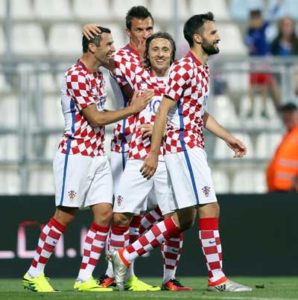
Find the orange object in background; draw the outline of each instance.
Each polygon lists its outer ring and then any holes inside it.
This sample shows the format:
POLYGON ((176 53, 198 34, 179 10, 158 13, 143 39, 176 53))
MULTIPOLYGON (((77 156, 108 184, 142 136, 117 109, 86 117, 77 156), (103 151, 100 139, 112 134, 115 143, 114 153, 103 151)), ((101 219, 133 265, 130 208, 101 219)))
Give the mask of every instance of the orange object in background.
POLYGON ((269 192, 276 191, 289 191, 293 190, 298 192, 298 129, 298 125, 293 128, 285 134, 274 155, 267 169, 267 184, 269 192))

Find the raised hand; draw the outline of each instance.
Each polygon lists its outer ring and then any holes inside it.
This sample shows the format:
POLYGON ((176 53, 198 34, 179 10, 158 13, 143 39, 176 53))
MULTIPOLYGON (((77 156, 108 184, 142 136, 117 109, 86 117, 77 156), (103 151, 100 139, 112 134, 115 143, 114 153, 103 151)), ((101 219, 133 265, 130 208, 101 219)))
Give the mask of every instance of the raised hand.
POLYGON ((87 24, 83 26, 83 32, 82 32, 85 37, 89 40, 92 38, 93 38, 101 33, 101 30, 97 27, 101 25, 98 24, 87 24))

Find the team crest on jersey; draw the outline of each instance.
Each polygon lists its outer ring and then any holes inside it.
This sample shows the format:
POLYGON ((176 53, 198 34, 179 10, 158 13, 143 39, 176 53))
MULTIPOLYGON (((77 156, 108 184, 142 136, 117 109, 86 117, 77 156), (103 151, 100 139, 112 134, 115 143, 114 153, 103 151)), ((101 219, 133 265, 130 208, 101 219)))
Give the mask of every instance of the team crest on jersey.
POLYGON ((208 186, 204 186, 202 189, 202 191, 206 197, 208 197, 210 193, 211 188, 208 186))
POLYGON ((69 199, 72 200, 75 198, 77 193, 74 191, 72 190, 68 192, 69 199))
POLYGON ((120 195, 118 195, 117 200, 117 205, 120 206, 121 206, 123 199, 124 198, 120 195))

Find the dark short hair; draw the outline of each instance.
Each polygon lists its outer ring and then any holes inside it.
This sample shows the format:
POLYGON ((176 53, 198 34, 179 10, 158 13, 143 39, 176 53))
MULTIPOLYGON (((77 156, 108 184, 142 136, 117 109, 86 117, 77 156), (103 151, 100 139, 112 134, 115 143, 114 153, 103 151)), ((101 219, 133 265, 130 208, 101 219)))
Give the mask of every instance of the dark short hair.
POLYGON ((293 112, 298 110, 298 108, 296 104, 292 102, 289 102, 285 104, 280 106, 279 109, 280 112, 282 113, 289 112, 293 112))
POLYGON ((175 42, 171 35, 169 33, 165 32, 157 32, 146 39, 145 56, 145 58, 144 63, 145 67, 150 67, 151 65, 149 57, 149 51, 150 43, 155 39, 160 38, 165 39, 169 41, 172 47, 171 64, 174 62, 176 53, 176 47, 175 42))
POLYGON ((249 11, 251 12, 249 14, 251 19, 252 18, 261 17, 262 15, 262 11, 259 9, 254 9, 249 11))
MULTIPOLYGON (((83 34, 82 43, 82 48, 84 53, 86 53, 88 50, 88 45, 91 43, 95 44, 97 47, 100 46, 101 36, 101 34, 95 36, 93 36, 95 37, 88 40, 83 34)), ((101 33, 111 33, 111 30, 108 28, 103 27, 99 26, 96 26, 100 29, 101 33)))
POLYGON ((212 12, 208 12, 204 14, 200 14, 192 16, 191 18, 187 20, 184 26, 184 31, 183 29, 185 39, 186 39, 190 47, 193 47, 194 43, 193 40, 193 36, 195 33, 199 33, 199 31, 203 26, 206 21, 214 21, 214 16, 212 12))
POLYGON ((134 18, 143 20, 149 17, 150 19, 151 17, 153 24, 154 22, 154 20, 151 14, 146 7, 142 6, 134 6, 127 12, 126 19, 126 28, 130 30, 131 28, 132 19, 134 18))

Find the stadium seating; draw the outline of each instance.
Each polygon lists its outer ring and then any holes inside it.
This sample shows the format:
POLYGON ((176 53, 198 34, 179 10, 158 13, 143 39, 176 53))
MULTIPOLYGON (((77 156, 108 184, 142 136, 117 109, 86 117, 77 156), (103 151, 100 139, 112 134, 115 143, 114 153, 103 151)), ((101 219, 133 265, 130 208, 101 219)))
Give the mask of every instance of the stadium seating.
POLYGON ((125 24, 124 21, 127 11, 133 6, 142 5, 148 7, 148 1, 146 0, 125 0, 127 1, 119 0, 113 0, 111 10, 111 15, 115 18, 122 21, 123 23, 124 24, 125 24))
MULTIPOLYGON (((161 8, 161 4, 160 0, 151 0, 150 10, 152 13, 155 19, 161 21, 165 21, 170 22, 172 19, 174 14, 173 9, 172 0, 163 0, 162 3, 162 10, 161 8)), ((189 16, 189 14, 187 4, 185 1, 177 1, 178 5, 178 18, 185 21, 189 16)))
POLYGON ((43 117, 44 125, 45 127, 54 128, 61 128, 61 133, 64 127, 64 119, 61 110, 61 99, 59 94, 58 94, 54 96, 45 96, 43 100, 43 117))
POLYGON ((5 167, 1 167, 0 172, 0 186, 1 194, 6 195, 15 195, 20 194, 21 188, 20 189, 21 185, 20 179, 19 172, 10 168, 5 167))
POLYGON ((229 3, 229 8, 231 16, 234 20, 244 21, 248 20, 249 15, 249 11, 253 9, 259 9, 263 10, 264 8, 264 2, 261 0, 245 0, 247 1, 239 0, 230 0, 229 3))
POLYGON ((230 19, 230 15, 226 5, 226 1, 222 0, 210 0, 206 1, 190 0, 190 15, 202 13, 205 13, 209 11, 213 12, 215 16, 216 20, 228 20, 230 19))
POLYGON ((13 19, 18 20, 29 20, 34 18, 34 14, 32 9, 31 0, 10 0, 11 8, 11 15, 13 19))
POLYGON ((278 145, 281 141, 282 137, 282 134, 278 133, 262 133, 258 135, 256 142, 256 158, 263 159, 270 159, 274 156, 273 155, 276 150, 278 145))
POLYGON ((221 54, 236 55, 245 55, 247 54, 247 50, 243 42, 240 30, 237 26, 231 23, 227 23, 229 24, 221 24, 219 28, 218 28, 221 39, 221 41, 219 45, 220 48, 221 54))
POLYGON ((4 54, 6 49, 6 43, 4 33, 1 25, 0 27, 0 55, 4 54))
POLYGON ((266 187, 265 174, 264 170, 244 170, 238 169, 240 170, 237 170, 234 176, 232 183, 232 192, 235 193, 262 193, 266 192, 266 187))
POLYGON ((215 170, 217 169, 213 170, 212 171, 212 177, 215 191, 217 192, 215 193, 228 193, 230 190, 229 184, 229 179, 227 173, 221 170, 215 170))
POLYGON ((58 24, 54 25, 50 28, 49 37, 49 50, 51 54, 56 55, 70 55, 79 57, 81 50, 82 35, 80 26, 74 23, 72 24, 58 24))
POLYGON ((42 20, 66 20, 72 18, 72 11, 70 7, 70 4, 68 0, 34 0, 34 12, 37 18, 41 19, 42 20))
POLYGON ((44 34, 42 28, 36 23, 32 23, 18 24, 20 23, 13 25, 12 31, 12 35, 11 39, 12 43, 12 50, 15 54, 24 56, 25 55, 31 56, 38 55, 44 55, 44 56, 48 55, 48 49, 46 45, 44 34))
POLYGON ((29 179, 28 190, 29 194, 39 194, 43 195, 50 194, 54 194, 54 181, 52 168, 46 167, 43 167, 39 168, 32 168, 30 171, 29 175, 29 179))
POLYGON ((4 96, 0 101, 0 112, 1 110, 0 127, 3 128, 17 128, 17 127, 19 123, 19 117, 20 109, 19 104, 20 106, 19 98, 12 94, 10 95, 4 96))
POLYGON ((110 1, 106 0, 74 0, 73 7, 74 17, 80 19, 92 21, 100 24, 101 25, 105 25, 102 22, 110 19, 110 1))
POLYGON ((14 161, 17 161, 19 157, 19 151, 20 147, 19 146, 19 141, 20 143, 19 137, 13 134, 6 134, 0 136, 0 160, 4 160, 6 159, 14 161))

